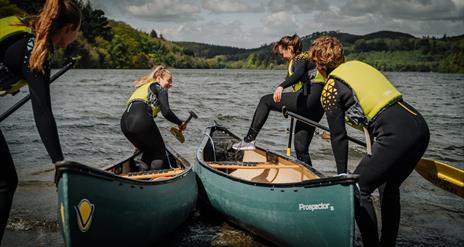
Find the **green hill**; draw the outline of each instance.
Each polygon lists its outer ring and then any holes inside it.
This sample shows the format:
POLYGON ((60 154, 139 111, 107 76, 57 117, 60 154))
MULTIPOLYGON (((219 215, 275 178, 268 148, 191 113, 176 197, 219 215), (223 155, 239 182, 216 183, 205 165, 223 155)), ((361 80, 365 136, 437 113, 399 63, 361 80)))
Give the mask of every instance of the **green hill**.
MULTIPOLYGON (((345 54, 348 60, 356 59, 364 61, 374 66, 386 71, 412 71, 458 73, 464 73, 464 35, 438 38, 432 37, 426 37, 418 38, 406 33, 387 31, 382 31, 364 35, 356 35, 340 32, 331 31, 327 32, 318 32, 301 37, 306 51, 314 39, 322 35, 329 35, 337 37, 344 45, 345 54)), ((261 68, 265 69, 280 68, 285 68, 285 62, 275 56, 271 52, 272 45, 266 45, 259 48, 247 50, 241 53, 237 53, 230 55, 222 55, 221 63, 227 68, 247 68, 252 69, 261 68)), ((213 49, 206 45, 206 48, 213 49)))

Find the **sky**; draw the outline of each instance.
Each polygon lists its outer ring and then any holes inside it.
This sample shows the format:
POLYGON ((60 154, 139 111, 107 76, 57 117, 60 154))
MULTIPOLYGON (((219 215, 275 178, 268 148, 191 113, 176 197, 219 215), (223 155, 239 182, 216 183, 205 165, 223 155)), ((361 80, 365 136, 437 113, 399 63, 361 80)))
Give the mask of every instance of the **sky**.
POLYGON ((189 41, 245 48, 254 48, 277 41, 283 36, 296 33, 301 36, 320 31, 338 31, 361 35, 384 30, 396 31, 408 33, 418 37, 427 36, 441 37, 445 34, 451 36, 464 34, 464 0, 255 0, 251 1, 243 0, 89 0, 94 8, 102 9, 109 18, 116 20, 123 21, 140 30, 149 32, 153 29, 162 34, 166 39, 176 41, 189 41))

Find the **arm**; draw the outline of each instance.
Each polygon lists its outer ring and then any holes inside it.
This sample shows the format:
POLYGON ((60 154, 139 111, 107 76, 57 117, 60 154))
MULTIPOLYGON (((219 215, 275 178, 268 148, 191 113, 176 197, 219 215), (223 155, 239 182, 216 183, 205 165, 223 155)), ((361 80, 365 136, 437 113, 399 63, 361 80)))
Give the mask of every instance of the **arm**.
POLYGON ((348 141, 345 123, 345 105, 347 101, 346 99, 352 94, 350 89, 340 82, 331 80, 326 84, 330 84, 325 87, 321 97, 324 109, 326 113, 327 121, 330 129, 332 150, 334 155, 337 167, 337 173, 347 173, 348 149, 348 141), (332 92, 326 92, 327 87, 331 84, 335 87, 332 92), (335 98, 331 98, 330 96, 336 96, 335 98))
POLYGON ((161 88, 158 91, 158 98, 162 115, 168 120, 173 123, 180 125, 182 124, 182 121, 174 114, 170 108, 169 104, 168 95, 168 91, 161 88))
POLYGON ((304 82, 305 81, 303 77, 307 74, 306 61, 301 59, 295 59, 293 63, 294 73, 283 81, 279 86, 283 88, 284 89, 293 85, 300 81, 304 82))
POLYGON ((50 70, 46 68, 46 73, 34 72, 30 71, 27 62, 23 64, 22 72, 23 71, 24 78, 28 83, 31 97, 31 101, 34 117, 39 134, 53 163, 64 160, 60 143, 56 124, 52 110, 51 105, 49 81, 50 74, 50 70))

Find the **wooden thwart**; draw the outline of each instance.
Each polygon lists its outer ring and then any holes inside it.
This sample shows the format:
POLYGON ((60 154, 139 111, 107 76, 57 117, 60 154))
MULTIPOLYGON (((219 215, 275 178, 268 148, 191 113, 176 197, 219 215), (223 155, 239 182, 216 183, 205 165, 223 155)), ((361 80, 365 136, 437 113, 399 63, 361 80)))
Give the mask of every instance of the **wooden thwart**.
POLYGON ((208 165, 213 168, 218 169, 280 169, 284 168, 301 169, 302 167, 298 165, 291 165, 293 164, 285 165, 278 165, 266 162, 259 162, 249 165, 251 164, 239 164, 241 163, 233 164, 219 164, 212 162, 208 162, 208 165))
POLYGON ((127 178, 136 180, 149 179, 154 179, 162 177, 168 177, 175 176, 183 172, 183 170, 178 168, 171 170, 169 170, 164 172, 160 172, 155 170, 154 171, 150 171, 140 174, 141 173, 134 174, 130 174, 122 176, 127 178))

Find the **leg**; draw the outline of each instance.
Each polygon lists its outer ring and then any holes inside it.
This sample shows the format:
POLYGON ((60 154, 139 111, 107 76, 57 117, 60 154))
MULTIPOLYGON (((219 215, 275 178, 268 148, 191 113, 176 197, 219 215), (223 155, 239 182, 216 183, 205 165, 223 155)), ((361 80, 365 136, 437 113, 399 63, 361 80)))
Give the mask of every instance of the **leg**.
POLYGON ((312 165, 311 159, 309 153, 309 146, 312 140, 314 134, 315 128, 299 121, 296 121, 295 127, 294 138, 294 142, 295 152, 298 159, 304 162, 309 165, 312 165))
POLYGON ((142 161, 149 165, 155 159, 165 160, 166 156, 166 148, 161 134, 154 120, 148 112, 148 106, 144 103, 133 103, 129 112, 126 111, 123 115, 121 121, 121 128, 124 134, 132 144, 143 152, 142 161))
POLYGON ((377 230, 373 230, 369 231, 369 224, 374 227, 372 218, 367 224, 367 216, 370 209, 363 204, 363 197, 382 185, 379 189, 381 200, 382 230, 382 235, 380 243, 383 246, 394 246, 396 241, 400 219, 400 195, 399 188, 401 184, 410 174, 425 151, 429 141, 429 133, 427 125, 420 114, 413 115, 397 105, 395 105, 386 110, 379 117, 373 127, 376 140, 373 145, 371 157, 366 156, 360 163, 355 172, 360 174, 359 184, 361 192, 361 197, 358 211, 356 213, 356 217, 364 242, 370 245, 373 238, 375 240, 378 235, 377 230))
POLYGON ((13 161, 8 147, 5 139, 0 129, 0 162, 2 171, 0 173, 0 245, 7 224, 13 198, 14 193, 18 183, 18 180, 13 161))
POLYGON ((270 111, 281 111, 284 104, 287 108, 296 109, 298 95, 301 93, 297 92, 291 92, 289 93, 283 93, 281 100, 279 103, 274 102, 273 98, 273 94, 269 94, 262 97, 255 111, 251 125, 247 135, 244 139, 248 142, 253 141, 257 138, 256 137, 266 121, 268 117, 270 111))
POLYGON ((418 141, 418 145, 413 146, 412 150, 409 150, 403 160, 397 163, 394 169, 394 176, 383 185, 379 189, 381 208, 382 228, 381 233, 380 246, 395 246, 399 227, 401 214, 400 195, 400 187, 403 182, 412 172, 417 163, 421 158, 425 151, 429 141, 429 135, 427 130, 423 134, 420 141, 418 141))
MULTIPOLYGON (((311 84, 311 91, 309 95, 305 96, 301 93, 298 97, 296 107, 295 109, 288 109, 293 111, 314 121, 319 122, 324 114, 324 111, 321 105, 320 99, 320 95, 322 90, 322 85, 318 84, 311 84)), ((306 124, 301 122, 297 121, 295 126, 294 143, 296 154, 298 159, 310 165, 312 165, 311 159, 309 153, 309 147, 313 137, 315 131, 315 127, 306 124)))

